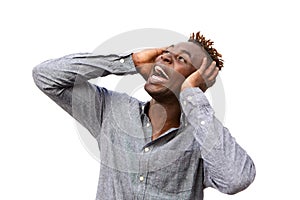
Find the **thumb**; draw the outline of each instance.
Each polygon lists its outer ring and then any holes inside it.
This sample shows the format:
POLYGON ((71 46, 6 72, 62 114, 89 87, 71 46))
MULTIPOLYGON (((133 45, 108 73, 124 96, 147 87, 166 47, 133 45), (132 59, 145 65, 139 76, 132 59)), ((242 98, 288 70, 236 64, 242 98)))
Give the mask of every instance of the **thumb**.
POLYGON ((168 47, 163 47, 159 48, 156 48, 156 54, 159 55, 163 53, 168 47))

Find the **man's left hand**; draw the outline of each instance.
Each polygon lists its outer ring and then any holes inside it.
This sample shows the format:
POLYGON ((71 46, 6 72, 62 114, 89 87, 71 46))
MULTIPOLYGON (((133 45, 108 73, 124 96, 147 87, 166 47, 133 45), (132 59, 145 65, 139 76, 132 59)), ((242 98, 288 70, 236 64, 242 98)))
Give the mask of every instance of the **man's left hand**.
POLYGON ((208 67, 207 64, 207 58, 205 57, 199 69, 197 70, 186 78, 182 85, 181 90, 182 91, 187 88, 196 87, 198 87, 204 92, 215 83, 217 75, 218 75, 219 69, 220 68, 216 67, 216 63, 214 60, 208 67))

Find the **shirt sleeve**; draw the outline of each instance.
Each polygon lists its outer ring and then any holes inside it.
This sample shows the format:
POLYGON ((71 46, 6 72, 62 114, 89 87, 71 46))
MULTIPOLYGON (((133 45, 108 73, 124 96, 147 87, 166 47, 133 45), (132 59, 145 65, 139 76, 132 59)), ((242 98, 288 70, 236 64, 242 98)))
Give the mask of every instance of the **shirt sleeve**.
POLYGON ((203 92, 198 88, 189 88, 180 93, 180 101, 182 105, 182 108, 188 122, 194 129, 194 136, 200 147, 201 155, 203 162, 204 179, 203 181, 204 187, 212 187, 224 193, 230 194, 234 194, 247 188, 254 180, 256 172, 254 164, 252 160, 245 151, 236 141, 231 135, 228 129, 224 127, 218 119, 214 116, 214 112, 203 92))
POLYGON ((33 79, 38 88, 72 116, 91 132, 94 137, 97 137, 100 131, 103 115, 105 108, 105 101, 108 101, 112 92, 88 82, 88 80, 99 77, 102 77, 111 74, 121 75, 130 74, 135 74, 136 70, 132 59, 131 54, 122 56, 116 55, 96 55, 89 53, 81 53, 68 55, 61 58, 46 61, 33 68, 33 79))

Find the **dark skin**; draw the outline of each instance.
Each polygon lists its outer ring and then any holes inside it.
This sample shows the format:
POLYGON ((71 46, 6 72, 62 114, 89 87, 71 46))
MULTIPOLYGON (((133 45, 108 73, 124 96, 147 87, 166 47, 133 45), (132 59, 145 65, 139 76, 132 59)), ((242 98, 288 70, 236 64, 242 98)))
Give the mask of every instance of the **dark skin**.
POLYGON ((144 50, 133 54, 132 57, 137 70, 144 78, 146 81, 144 88, 152 98, 149 105, 148 116, 152 125, 152 141, 171 128, 179 127, 181 111, 179 100, 180 91, 181 92, 188 88, 199 87, 204 92, 214 84, 219 70, 215 62, 208 62, 210 59, 204 49, 191 42, 184 42, 165 48, 160 48, 144 50))

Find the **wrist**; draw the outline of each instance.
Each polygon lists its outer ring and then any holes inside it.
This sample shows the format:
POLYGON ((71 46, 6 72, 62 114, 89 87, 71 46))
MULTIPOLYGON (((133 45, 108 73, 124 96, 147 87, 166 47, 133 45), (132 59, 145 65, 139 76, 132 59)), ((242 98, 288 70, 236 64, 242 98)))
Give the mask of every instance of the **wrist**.
POLYGON ((201 92, 205 92, 208 88, 206 84, 204 82, 203 84, 200 84, 199 88, 203 91, 201 92))
POLYGON ((188 88, 192 88, 192 87, 186 84, 182 84, 181 88, 181 92, 185 91, 184 90, 188 88))
POLYGON ((193 86, 189 84, 182 84, 181 88, 181 92, 182 92, 187 89, 190 88, 197 88, 201 89, 202 92, 204 92, 208 89, 206 85, 207 84, 205 84, 198 86, 193 86))
POLYGON ((138 54, 136 53, 132 53, 132 59, 135 66, 136 67, 140 64, 138 60, 138 54))

